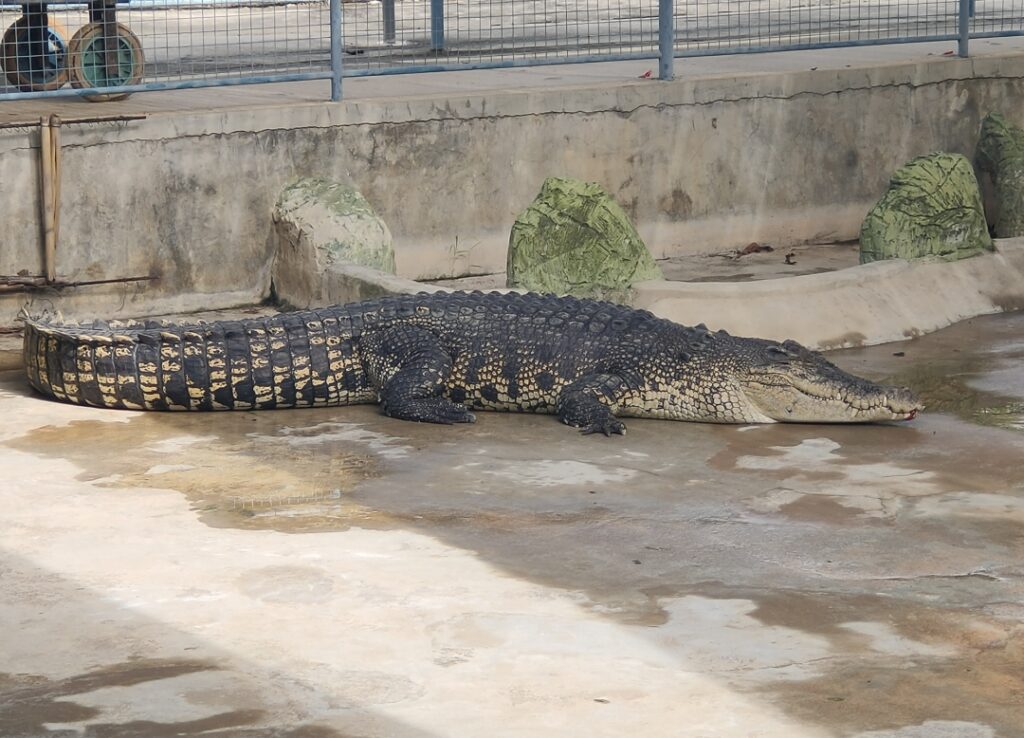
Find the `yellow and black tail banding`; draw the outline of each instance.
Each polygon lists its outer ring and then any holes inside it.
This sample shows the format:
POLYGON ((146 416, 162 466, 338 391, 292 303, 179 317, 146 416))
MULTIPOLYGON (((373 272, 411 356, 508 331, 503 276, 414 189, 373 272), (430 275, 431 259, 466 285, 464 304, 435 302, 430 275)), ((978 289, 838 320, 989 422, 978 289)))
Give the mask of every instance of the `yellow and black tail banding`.
POLYGON ((24 356, 29 383, 40 392, 68 402, 107 408, 169 410, 265 409, 341 405, 375 401, 375 394, 369 391, 346 316, 309 311, 258 319, 185 325, 151 321, 124 321, 69 324, 27 319, 24 337, 24 356))

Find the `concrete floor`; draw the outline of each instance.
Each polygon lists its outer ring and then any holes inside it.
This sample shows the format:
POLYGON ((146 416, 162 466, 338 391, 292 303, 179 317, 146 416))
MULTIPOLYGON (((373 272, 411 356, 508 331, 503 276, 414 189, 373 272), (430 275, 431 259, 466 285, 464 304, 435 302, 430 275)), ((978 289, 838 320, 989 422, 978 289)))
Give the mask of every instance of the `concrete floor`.
POLYGON ((448 428, 403 423, 380 417, 372 407, 205 415, 147 414, 71 407, 33 397, 15 369, 0 373, 0 500, 5 518, 0 546, 0 736, 463 737, 485 736, 983 738, 1024 737, 1024 372, 1024 312, 976 319, 912 341, 841 352, 837 362, 870 378, 896 376, 919 388, 931 408, 910 424, 866 427, 794 425, 735 427, 632 420, 626 438, 582 437, 549 417, 482 414, 475 426, 448 428))

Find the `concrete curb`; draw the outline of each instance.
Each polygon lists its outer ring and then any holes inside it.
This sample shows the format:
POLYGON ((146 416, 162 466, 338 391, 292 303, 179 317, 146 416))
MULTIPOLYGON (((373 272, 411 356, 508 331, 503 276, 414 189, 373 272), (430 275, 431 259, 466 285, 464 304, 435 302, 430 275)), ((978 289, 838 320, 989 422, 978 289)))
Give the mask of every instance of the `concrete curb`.
MULTIPOLYGON (((373 268, 349 264, 333 264, 328 267, 322 275, 323 283, 312 290, 313 295, 300 296, 302 300, 314 307, 319 306, 313 296, 318 294, 327 298, 323 305, 338 304, 370 299, 390 294, 413 294, 421 292, 452 291, 445 288, 418 282, 393 275, 373 268)), ((292 297, 290 301, 300 298, 292 297)))
POLYGON ((996 240, 996 252, 956 262, 890 260, 827 273, 741 283, 695 283, 651 281, 635 285, 634 306, 684 324, 706 323, 710 327, 744 335, 780 340, 791 338, 818 350, 898 341, 931 332, 970 317, 1024 308, 1024 238, 996 240))

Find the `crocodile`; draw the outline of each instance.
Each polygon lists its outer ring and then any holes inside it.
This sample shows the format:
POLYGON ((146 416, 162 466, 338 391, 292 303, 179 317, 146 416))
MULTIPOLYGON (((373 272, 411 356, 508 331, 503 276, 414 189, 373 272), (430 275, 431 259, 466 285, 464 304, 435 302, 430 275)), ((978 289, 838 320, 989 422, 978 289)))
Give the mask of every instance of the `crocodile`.
POLYGON ((689 327, 656 317, 652 313, 607 302, 537 294, 456 292, 391 296, 368 301, 244 320, 185 324, 149 320, 72 323, 43 318, 26 318, 24 357, 29 382, 37 391, 61 400, 96 407, 162 410, 252 410, 378 403, 383 414, 405 420, 446 424, 474 422, 474 410, 550 413, 585 433, 624 434, 621 416, 741 424, 780 422, 857 423, 912 419, 923 406, 909 389, 880 385, 844 372, 819 354, 795 342, 736 337, 701 325, 689 327))

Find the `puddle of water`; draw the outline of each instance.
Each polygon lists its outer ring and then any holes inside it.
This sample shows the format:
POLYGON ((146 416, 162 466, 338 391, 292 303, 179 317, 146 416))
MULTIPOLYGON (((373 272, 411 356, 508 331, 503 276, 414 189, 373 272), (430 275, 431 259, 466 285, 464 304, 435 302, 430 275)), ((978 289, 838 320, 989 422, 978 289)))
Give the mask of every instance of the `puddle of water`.
MULTIPOLYGON (((127 687, 189 675, 200 674, 219 667, 207 662, 186 660, 151 660, 117 664, 60 680, 53 680, 25 675, 0 675, 0 698, 4 707, 0 714, 0 735, 47 735, 51 724, 77 723, 96 717, 100 712, 99 708, 87 705, 73 699, 77 695, 84 695, 101 690, 117 687, 127 687)), ((164 735, 163 731, 154 730, 153 736, 164 735)))
POLYGON ((818 513, 846 511, 858 511, 863 515, 876 518, 891 517, 902 508, 904 499, 935 494, 941 491, 934 472, 888 462, 872 462, 861 457, 854 459, 842 451, 841 444, 829 438, 808 438, 793 446, 769 446, 754 454, 740 456, 733 461, 735 469, 778 472, 785 476, 785 486, 768 489, 748 499, 748 506, 760 512, 806 512, 815 508, 818 513), (808 498, 826 498, 831 505, 809 503, 808 498))
POLYGON ((982 317, 962 322, 941 331, 901 343, 835 352, 831 357, 846 369, 873 379, 911 387, 920 395, 926 407, 925 413, 948 413, 973 424, 1019 431, 1024 429, 1024 344, 1020 337, 1024 332, 1024 311, 982 317))
MULTIPOLYGON (((975 357, 966 357, 961 360, 920 364, 893 375, 890 380, 895 384, 910 386, 918 393, 926 407, 926 411, 949 413, 973 424, 1017 430, 1024 430, 1024 399, 1003 393, 999 383, 985 380, 991 376, 993 362, 975 357)), ((1017 362, 1024 362, 1022 356, 1017 362)))
POLYGON ((859 733, 852 738, 998 738, 994 729, 990 726, 962 721, 944 721, 928 720, 918 725, 906 726, 892 730, 873 731, 859 733))
POLYGON ((376 457, 346 439, 365 436, 357 425, 330 423, 334 432, 319 433, 324 424, 313 418, 312 430, 279 425, 272 413, 219 413, 214 416, 153 414, 138 415, 123 423, 76 421, 60 427, 46 426, 8 443, 16 449, 66 458, 86 470, 79 477, 105 487, 175 489, 186 496, 203 521, 215 526, 294 531, 348 528, 364 509, 347 501, 347 496, 358 483, 381 473, 376 457))
MULTIPOLYGON (((898 731, 892 736, 903 736, 903 728, 935 720, 989 726, 1000 736, 1021 736, 1019 715, 1024 707, 1024 630, 1019 621, 942 608, 879 595, 775 591, 753 595, 759 606, 749 616, 769 625, 797 628, 828 637, 837 656, 819 665, 816 676, 796 682, 777 681, 755 687, 790 714, 813 723, 831 725, 842 735, 877 735, 873 731, 898 731)), ((947 734, 910 732, 905 736, 939 736, 947 734)), ((974 733, 949 733, 957 737, 974 733)))
POLYGON ((490 475, 522 484, 545 487, 556 487, 568 485, 590 485, 625 481, 636 475, 636 470, 621 467, 601 468, 596 465, 574 460, 546 460, 530 462, 521 461, 514 464, 507 464, 496 469, 482 469, 481 473, 490 475))
POLYGON ((298 725, 292 728, 265 727, 268 712, 256 689, 235 674, 225 674, 215 663, 195 660, 141 659, 104 666, 59 680, 27 674, 0 674, 0 736, 134 736, 150 738, 171 738, 175 736, 236 735, 252 738, 346 738, 345 734, 326 726, 298 725), (161 721, 151 720, 154 713, 161 715, 161 721))

